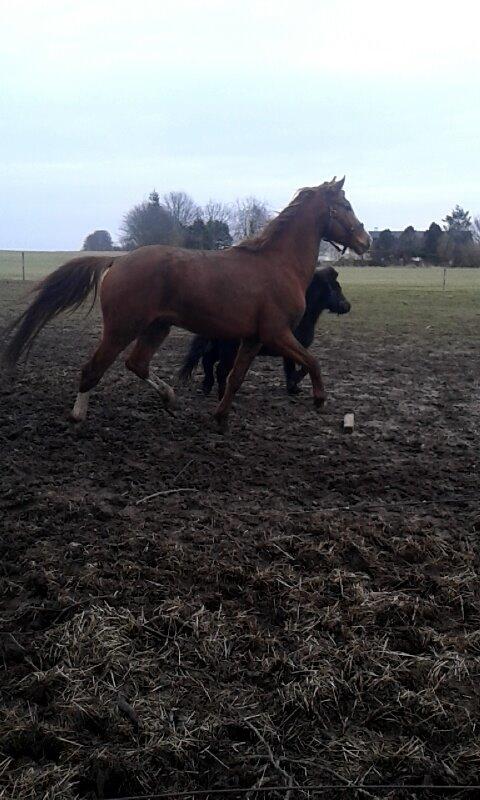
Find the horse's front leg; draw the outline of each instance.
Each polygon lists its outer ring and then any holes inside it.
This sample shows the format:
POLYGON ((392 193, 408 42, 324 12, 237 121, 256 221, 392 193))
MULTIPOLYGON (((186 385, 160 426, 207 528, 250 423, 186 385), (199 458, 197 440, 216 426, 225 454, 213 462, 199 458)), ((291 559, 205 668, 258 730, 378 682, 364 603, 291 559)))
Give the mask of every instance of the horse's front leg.
POLYGON ((308 372, 311 378, 315 406, 323 406, 325 401, 325 393, 319 365, 317 359, 304 347, 300 344, 291 331, 288 329, 283 331, 276 337, 269 338, 269 340, 264 342, 268 347, 272 347, 281 354, 286 361, 290 361, 299 364, 301 368, 300 373, 295 373, 295 381, 297 382, 296 375, 308 372))
POLYGON ((234 396, 242 384, 249 367, 261 348, 261 344, 258 339, 246 339, 241 342, 232 370, 228 376, 224 395, 217 407, 214 416, 218 423, 222 431, 226 430, 228 423, 228 415, 234 396))
POLYGON ((300 389, 298 388, 298 384, 303 376, 300 369, 297 373, 295 362, 291 359, 283 359, 283 363, 286 382, 286 386, 288 394, 295 395, 300 393, 300 389))

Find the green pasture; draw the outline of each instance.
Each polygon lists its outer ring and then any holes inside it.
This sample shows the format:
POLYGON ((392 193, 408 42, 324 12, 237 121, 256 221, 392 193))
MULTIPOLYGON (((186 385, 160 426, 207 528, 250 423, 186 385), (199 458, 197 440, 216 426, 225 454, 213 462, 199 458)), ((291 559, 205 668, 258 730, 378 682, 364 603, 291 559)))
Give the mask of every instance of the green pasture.
MULTIPOLYGON (((25 251, 25 276, 26 280, 38 280, 66 261, 70 259, 86 253, 75 251, 25 251)), ((22 251, 0 250, 0 280, 7 279, 9 280, 22 279, 22 251)), ((105 253, 89 253, 92 255, 105 255, 105 253)))
MULTIPOLYGON (((444 269, 439 267, 338 267, 339 279, 345 294, 352 304, 351 314, 338 319, 344 336, 354 336, 356 332, 367 331, 380 334, 414 335, 421 341, 427 338, 453 335, 465 338, 480 338, 480 268, 447 269, 443 289, 444 269)), ((336 318, 329 317, 328 326, 333 325, 336 318)))
MULTIPOLYGON (((322 324, 341 336, 354 336, 356 331, 369 331, 383 334, 394 333, 424 336, 453 334, 468 337, 480 337, 480 269, 468 268, 446 270, 444 289, 444 269, 440 267, 355 267, 339 266, 338 271, 345 294, 352 304, 352 312, 343 318, 324 317, 322 324)), ((38 280, 67 260, 76 256, 79 252, 36 252, 30 251, 25 253, 25 275, 27 281, 38 280)), ((21 253, 17 251, 0 251, 0 280, 22 280, 22 264, 21 253)))

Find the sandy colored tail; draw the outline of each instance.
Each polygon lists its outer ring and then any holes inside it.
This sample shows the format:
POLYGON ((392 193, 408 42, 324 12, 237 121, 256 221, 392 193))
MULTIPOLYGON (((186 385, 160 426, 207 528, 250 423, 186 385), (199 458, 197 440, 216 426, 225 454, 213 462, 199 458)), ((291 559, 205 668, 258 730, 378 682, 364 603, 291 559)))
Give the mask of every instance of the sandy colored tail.
POLYGON ((71 260, 59 267, 39 283, 36 288, 37 296, 27 309, 7 328, 6 335, 11 337, 2 354, 2 361, 7 368, 13 368, 24 351, 28 353, 35 339, 46 324, 55 317, 66 310, 75 310, 83 303, 93 289, 94 293, 93 306, 102 274, 112 265, 115 257, 103 256, 82 256, 71 260))

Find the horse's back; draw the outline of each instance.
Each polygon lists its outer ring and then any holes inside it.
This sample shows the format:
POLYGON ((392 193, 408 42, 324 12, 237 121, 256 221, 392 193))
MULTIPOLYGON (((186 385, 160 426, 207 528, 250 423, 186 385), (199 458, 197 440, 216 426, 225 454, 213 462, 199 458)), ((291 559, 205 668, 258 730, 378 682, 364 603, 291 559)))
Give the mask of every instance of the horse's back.
POLYGON ((236 336, 244 338, 258 334, 258 320, 271 284, 271 278, 259 266, 258 256, 235 253, 235 247, 224 251, 196 251, 164 245, 153 245, 140 248, 118 258, 103 282, 101 296, 104 313, 112 320, 120 315, 142 320, 142 324, 148 324, 155 319, 190 330, 203 336, 227 339, 236 336))

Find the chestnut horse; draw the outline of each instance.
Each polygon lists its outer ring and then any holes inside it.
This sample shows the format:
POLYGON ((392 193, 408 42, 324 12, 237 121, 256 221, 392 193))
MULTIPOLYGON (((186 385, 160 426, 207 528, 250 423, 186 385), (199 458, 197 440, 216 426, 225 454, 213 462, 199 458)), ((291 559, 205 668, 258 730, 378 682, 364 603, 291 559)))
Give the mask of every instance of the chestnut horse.
POLYGON ((318 361, 297 340, 292 332, 301 319, 305 309, 305 294, 315 270, 321 238, 353 249, 358 255, 367 252, 371 239, 356 216, 343 191, 344 179, 338 182, 334 179, 317 187, 301 189, 289 205, 256 236, 223 251, 194 251, 177 247, 156 245, 143 247, 122 256, 81 256, 62 265, 39 284, 37 298, 10 327, 10 331, 17 329, 4 351, 4 363, 12 367, 46 324, 62 311, 79 307, 91 291, 99 288, 103 318, 103 335, 98 347, 82 369, 79 390, 71 415, 72 421, 81 422, 86 418, 89 394, 121 352, 135 339, 134 345, 126 360, 126 367, 159 392, 167 409, 174 405, 175 397, 172 389, 164 382, 150 376, 150 361, 174 325, 209 338, 240 339, 241 343, 222 398, 215 412, 215 419, 225 429, 233 397, 241 385, 251 363, 263 345, 294 361, 310 374, 315 405, 324 405, 325 394, 318 361))

